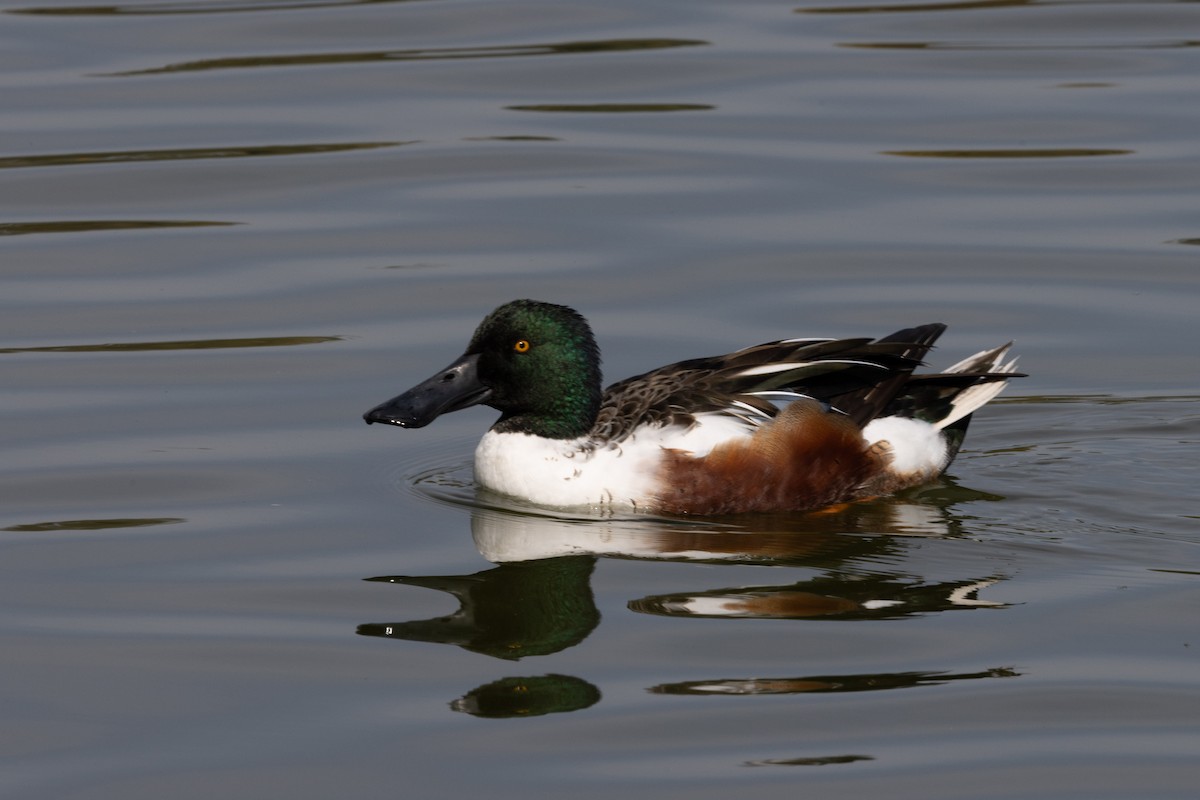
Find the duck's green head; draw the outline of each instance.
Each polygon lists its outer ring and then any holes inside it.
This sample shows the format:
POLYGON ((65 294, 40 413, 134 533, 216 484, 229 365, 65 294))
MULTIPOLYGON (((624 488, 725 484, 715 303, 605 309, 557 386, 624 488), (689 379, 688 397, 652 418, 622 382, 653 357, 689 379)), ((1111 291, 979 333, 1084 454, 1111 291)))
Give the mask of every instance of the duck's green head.
POLYGON ((496 309, 478 326, 463 356, 425 382, 364 414, 365 420, 415 428, 425 426, 441 414, 482 403, 503 412, 492 430, 529 433, 550 438, 572 438, 583 435, 591 428, 599 408, 601 393, 600 357, 591 331, 583 317, 569 307, 529 300, 515 300, 496 309))

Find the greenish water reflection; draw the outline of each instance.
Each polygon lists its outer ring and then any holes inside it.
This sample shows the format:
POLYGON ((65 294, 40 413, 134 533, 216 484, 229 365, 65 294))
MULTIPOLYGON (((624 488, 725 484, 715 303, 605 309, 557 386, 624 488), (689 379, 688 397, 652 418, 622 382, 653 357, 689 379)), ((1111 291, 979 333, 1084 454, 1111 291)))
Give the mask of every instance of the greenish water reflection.
POLYGON ((552 654, 574 646, 585 639, 599 623, 600 615, 595 605, 590 580, 595 558, 579 556, 508 564, 470 575, 413 577, 405 576, 381 576, 366 580, 428 588, 452 594, 461 604, 453 614, 428 620, 363 624, 356 629, 360 635, 458 645, 467 650, 507 660, 552 654))
POLYGON ((573 676, 553 674, 539 676, 504 678, 476 688, 450 704, 453 710, 484 718, 505 718, 538 716, 579 710, 592 706, 600 700, 602 694, 593 684, 573 676))
POLYGON ((918 158, 980 159, 987 158, 1014 159, 1039 158, 1067 158, 1124 155, 1134 154, 1133 150, 1121 149, 1070 148, 1007 148, 1003 149, 960 149, 892 151, 882 151, 882 154, 918 158))
POLYGON ((70 530, 96 530, 119 529, 183 523, 186 519, 180 518, 163 517, 165 518, 122 518, 100 519, 62 520, 13 525, 2 529, 11 532, 44 532, 70 530))
POLYGON ((125 352, 215 349, 293 346, 315 344, 341 340, 341 336, 295 336, 291 337, 264 337, 148 342, 114 343, 15 348, 0 348, 0 354, 35 352, 125 352))
POLYGON ((690 111, 705 111, 715 109, 715 105, 678 103, 601 103, 599 104, 547 104, 506 106, 507 110, 564 113, 640 113, 690 111))
POLYGON ((163 228, 182 228, 232 226, 242 224, 238 222, 190 220, 58 220, 51 221, 16 223, 0 223, 0 236, 32 235, 43 234, 115 231, 163 228))
POLYGON ((426 61, 520 57, 588 53, 619 52, 707 45, 706 41, 696 40, 659 38, 655 39, 623 39, 478 47, 417 49, 350 52, 238 56, 180 62, 159 67, 113 73, 106 73, 106 77, 117 77, 231 69, 304 66, 399 61, 426 61))
POLYGON ((1044 5, 1044 0, 964 0, 955 2, 912 4, 895 4, 860 6, 832 6, 796 9, 796 13, 824 14, 861 14, 878 13, 889 14, 901 12, 939 12, 957 10, 974 10, 1010 7, 1044 5))
POLYGON ((703 680, 657 685, 647 690, 653 693, 679 695, 771 695, 809 693, 874 691, 931 685, 940 685, 953 681, 1019 677, 1020 673, 1007 666, 968 673, 954 673, 934 671, 923 671, 871 674, 816 676, 785 678, 759 678, 703 680))
POLYGON ((415 143, 410 141, 371 141, 366 142, 292 144, 288 145, 257 145, 197 148, 179 148, 146 150, 82 152, 16 156, 0 158, 0 169, 138 162, 302 155, 340 152, 391 147, 415 143))
POLYGON ((331 7, 413 2, 418 0, 315 0, 308 2, 294 0, 290 2, 255 2, 237 3, 215 2, 173 2, 149 3, 142 5, 93 5, 57 7, 49 6, 39 6, 10 9, 4 13, 26 15, 67 16, 151 16, 193 14, 221 14, 239 12, 287 11, 331 7))

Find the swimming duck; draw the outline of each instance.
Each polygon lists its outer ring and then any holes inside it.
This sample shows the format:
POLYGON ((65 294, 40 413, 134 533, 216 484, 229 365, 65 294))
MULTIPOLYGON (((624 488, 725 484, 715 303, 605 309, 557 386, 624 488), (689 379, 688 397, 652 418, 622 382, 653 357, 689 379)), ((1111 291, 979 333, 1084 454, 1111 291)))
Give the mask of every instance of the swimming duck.
POLYGON ((946 326, 937 322, 902 330, 879 339, 788 339, 752 346, 729 354, 683 361, 617 382, 602 391, 599 351, 587 320, 568 306, 518 299, 498 307, 481 322, 462 356, 427 380, 364 414, 364 420, 418 429, 443 414, 482 403, 502 412, 476 448, 474 466, 478 485, 541 506, 642 510, 656 513, 709 515, 758 511, 807 511, 888 494, 930 481, 943 472, 958 451, 972 413, 997 395, 1017 373, 1014 360, 1004 361, 1011 343, 973 355, 937 374, 913 374, 946 326))

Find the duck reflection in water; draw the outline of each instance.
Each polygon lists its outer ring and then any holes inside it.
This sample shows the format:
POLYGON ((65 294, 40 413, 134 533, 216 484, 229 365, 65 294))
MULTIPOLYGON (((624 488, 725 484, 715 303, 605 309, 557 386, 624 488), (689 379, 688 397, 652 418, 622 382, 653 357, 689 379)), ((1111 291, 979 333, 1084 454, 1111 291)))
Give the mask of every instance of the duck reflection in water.
MULTIPOLYGON (((902 571, 880 572, 879 565, 904 563, 908 548, 924 539, 957 534, 959 525, 942 504, 890 500, 852 506, 817 514, 755 517, 752 528, 744 516, 735 522, 631 519, 583 519, 546 516, 477 504, 472 513, 471 530, 479 552, 498 565, 467 576, 380 576, 367 580, 433 589, 453 595, 460 605, 453 613, 432 619, 360 625, 359 634, 402 640, 443 643, 508 661, 558 653, 584 641, 601 621, 590 582, 598 557, 800 567, 820 573, 789 584, 754 585, 648 595, 628 602, 630 611, 661 616, 849 620, 893 619, 945 611, 1005 607, 979 595, 1004 577, 989 574, 945 581, 926 581, 902 571), (870 571, 855 566, 869 562, 870 571)), ((599 700, 600 690, 578 677, 551 674, 504 678, 481 686, 450 704, 454 710, 481 716, 527 716, 586 708, 599 700)), ((679 694, 748 693, 773 694, 818 691, 859 691, 933 685, 959 680, 1014 676, 1012 670, 1001 667, 966 673, 937 672, 716 680, 654 686, 650 691, 679 694)), ((950 497, 961 499, 965 491, 949 486, 950 497)))
POLYGON ((600 698, 599 689, 586 681, 572 676, 555 674, 541 676, 504 678, 477 688, 450 704, 453 710, 481 717, 496 718, 526 717, 580 710, 594 705, 600 698))
POLYGON ((466 650, 507 660, 555 653, 582 642, 599 623, 600 615, 595 605, 589 578, 596 562, 595 557, 575 556, 501 565, 472 575, 427 577, 383 576, 366 580, 436 589, 453 595, 461 605, 454 613, 428 620, 360 625, 357 632, 363 635, 458 645, 466 650))

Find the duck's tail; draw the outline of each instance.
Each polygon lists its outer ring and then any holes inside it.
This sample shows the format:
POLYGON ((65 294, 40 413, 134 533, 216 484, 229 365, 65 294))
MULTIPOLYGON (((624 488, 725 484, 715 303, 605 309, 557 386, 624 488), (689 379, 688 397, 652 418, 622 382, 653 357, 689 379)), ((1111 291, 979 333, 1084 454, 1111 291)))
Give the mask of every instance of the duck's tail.
MULTIPOLYGON (((933 422, 937 427, 944 429, 968 418, 975 411, 997 396, 1008 384, 1008 378, 1024 376, 1016 371, 1017 357, 1004 361, 1013 343, 1009 342, 998 347, 977 353, 947 368, 943 374, 972 379, 970 384, 949 396, 949 409, 945 416, 933 422)), ((934 379, 939 376, 927 376, 934 379)))
POLYGON ((1015 370, 1016 358, 1005 361, 1011 343, 967 357, 940 373, 911 375, 882 413, 864 428, 864 436, 873 447, 888 453, 888 469, 871 488, 879 493, 888 493, 927 481, 945 469, 960 449, 972 414, 1002 391, 1009 379, 1022 375, 1015 370))
POLYGON ((949 464, 962 445, 972 414, 999 394, 1007 385, 1009 379, 1025 375, 1016 371, 1016 357, 1006 360, 1011 343, 974 354, 939 373, 912 375, 881 417, 891 416, 914 419, 929 423, 939 430, 947 448, 944 464, 949 464))

